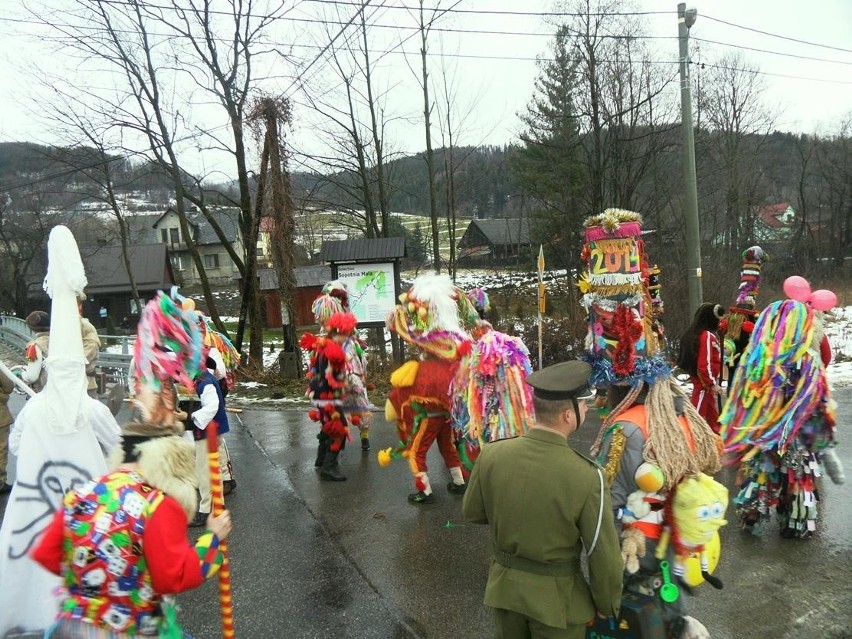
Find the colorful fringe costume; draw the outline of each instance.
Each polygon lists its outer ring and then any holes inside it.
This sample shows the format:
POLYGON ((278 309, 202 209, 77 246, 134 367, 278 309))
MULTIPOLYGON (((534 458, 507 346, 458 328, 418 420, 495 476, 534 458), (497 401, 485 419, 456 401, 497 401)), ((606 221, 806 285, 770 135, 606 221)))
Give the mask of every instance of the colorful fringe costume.
MULTIPOLYGON (((344 407, 348 391, 347 356, 342 346, 355 330, 357 320, 352 313, 335 313, 329 319, 326 325, 329 334, 318 336, 306 332, 302 337, 299 345, 310 353, 308 394, 314 407, 309 413, 310 418, 320 424, 318 452, 315 466, 321 467, 320 477, 332 481, 342 481, 346 479, 339 470, 338 455, 344 448, 349 435, 349 424, 344 407)), ((353 413, 349 418, 356 426, 360 421, 360 413, 353 413)))
POLYGON ((771 303, 758 317, 749 344, 743 354, 720 418, 724 448, 729 463, 740 463, 740 493, 733 499, 745 527, 770 519, 773 509, 778 513, 781 536, 807 538, 816 530, 818 496, 817 480, 820 475, 820 462, 826 456, 833 481, 842 482, 842 470, 836 475, 838 462, 832 449, 835 445, 835 415, 826 374, 826 362, 820 358, 825 341, 818 312, 805 303, 792 300, 771 303))
POLYGON ((520 339, 497 331, 490 330, 484 333, 474 345, 471 353, 463 358, 450 389, 450 395, 453 399, 452 410, 452 421, 460 457, 465 470, 470 471, 484 443, 523 435, 534 420, 532 389, 525 382, 526 377, 532 372, 528 350, 520 339))
MULTIPOLYGON (((664 311, 659 286, 659 269, 649 265, 641 236, 641 217, 635 212, 611 208, 586 220, 586 242, 581 256, 588 266, 579 283, 582 304, 589 314, 586 361, 593 365, 589 383, 608 392, 610 409, 591 451, 603 468, 608 483, 617 526, 622 530, 622 556, 625 563, 625 590, 658 596, 665 576, 661 560, 685 565, 685 538, 680 532, 683 526, 673 518, 672 500, 678 486, 688 477, 719 470, 718 439, 692 406, 671 375, 671 365, 662 353, 663 329, 658 316, 664 311)), ((663 622, 671 633, 678 627, 697 633, 707 631, 701 623, 686 615, 683 598, 663 600, 659 601, 663 622)), ((713 522, 722 521, 720 512, 713 522)))
POLYGON ((392 458, 407 458, 415 481, 416 492, 408 496, 410 503, 431 503, 434 499, 426 465, 426 455, 433 442, 437 440, 440 452, 452 477, 448 490, 459 495, 466 489, 458 452, 454 446, 450 414, 451 406, 450 385, 458 370, 458 359, 470 351, 470 339, 461 326, 463 308, 476 314, 464 293, 453 285, 448 276, 430 274, 417 278, 409 291, 400 296, 400 303, 388 317, 388 327, 420 351, 419 361, 411 360, 391 375, 392 388, 385 406, 386 419, 396 422, 400 443, 397 448, 379 451, 379 463, 386 466, 392 458))
MULTIPOLYGON (((359 337, 357 331, 353 331, 347 338, 342 347, 346 355, 346 365, 348 380, 343 406, 346 413, 352 416, 357 414, 359 418, 352 420, 359 430, 362 451, 370 450, 369 434, 374 406, 368 397, 367 362, 364 344, 359 337)), ((328 334, 328 321, 335 313, 350 313, 348 292, 344 283, 334 280, 325 284, 320 295, 313 301, 312 310, 316 322, 324 332, 328 334)))

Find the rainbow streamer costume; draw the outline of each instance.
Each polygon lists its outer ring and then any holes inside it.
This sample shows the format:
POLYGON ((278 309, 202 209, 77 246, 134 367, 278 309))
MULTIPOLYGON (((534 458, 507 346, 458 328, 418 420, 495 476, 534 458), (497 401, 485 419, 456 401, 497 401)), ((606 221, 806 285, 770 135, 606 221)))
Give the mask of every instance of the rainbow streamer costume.
POLYGON ((464 468, 468 473, 472 468, 484 443, 520 436, 527 431, 534 420, 532 389, 524 380, 532 371, 528 350, 520 339, 490 329, 481 335, 470 353, 463 358, 450 388, 450 395, 453 399, 452 408, 452 422, 460 458, 464 468))
POLYGON ((748 527, 770 519, 773 510, 778 513, 781 536, 807 538, 816 530, 818 491, 817 485, 821 472, 820 461, 835 445, 835 413, 826 373, 826 363, 821 359, 820 348, 824 340, 819 316, 807 303, 785 299, 769 305, 758 317, 750 342, 743 354, 720 418, 721 434, 728 463, 739 464, 739 492, 733 500, 743 524, 748 527))

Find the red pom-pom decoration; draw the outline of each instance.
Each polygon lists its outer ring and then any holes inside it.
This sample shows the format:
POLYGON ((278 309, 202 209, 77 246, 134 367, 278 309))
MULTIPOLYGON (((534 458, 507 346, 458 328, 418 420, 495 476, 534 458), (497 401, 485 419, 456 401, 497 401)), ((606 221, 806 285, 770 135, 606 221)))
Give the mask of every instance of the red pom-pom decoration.
POLYGON ((464 356, 470 353, 472 349, 472 344, 468 341, 464 341, 458 346, 457 351, 459 356, 464 356))
POLYGON ((320 411, 315 408, 310 410, 309 410, 308 414, 309 418, 313 421, 319 421, 320 419, 320 411))
POLYGON ((308 351, 313 350, 315 346, 317 341, 317 337, 310 333, 306 332, 301 336, 299 344, 302 349, 308 351))
POLYGON ((329 319, 326 326, 328 330, 347 335, 351 335, 354 331, 357 325, 357 317, 352 313, 334 313, 329 319))
POLYGON ((360 415, 358 414, 354 414, 350 416, 350 420, 352 424, 357 425, 361 424, 362 420, 360 415))
POLYGON ((326 358, 331 366, 335 368, 341 368, 345 365, 346 359, 345 353, 340 345, 332 341, 328 341, 323 350, 323 354, 326 358))

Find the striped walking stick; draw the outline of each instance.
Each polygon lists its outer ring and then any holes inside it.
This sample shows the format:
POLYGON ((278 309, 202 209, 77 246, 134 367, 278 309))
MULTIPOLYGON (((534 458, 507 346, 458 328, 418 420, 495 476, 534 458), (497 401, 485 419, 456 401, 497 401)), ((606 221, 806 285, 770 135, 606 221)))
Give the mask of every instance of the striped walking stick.
MULTIPOLYGON (((218 574, 220 611, 222 622, 222 633, 223 639, 231 639, 235 638, 228 546, 226 540, 221 540, 219 547, 223 557, 223 561, 218 574)), ((218 440, 217 431, 218 426, 214 420, 205 428, 208 454, 208 467, 212 497, 212 509, 213 515, 220 515, 224 509, 224 499, 219 464, 218 440)))

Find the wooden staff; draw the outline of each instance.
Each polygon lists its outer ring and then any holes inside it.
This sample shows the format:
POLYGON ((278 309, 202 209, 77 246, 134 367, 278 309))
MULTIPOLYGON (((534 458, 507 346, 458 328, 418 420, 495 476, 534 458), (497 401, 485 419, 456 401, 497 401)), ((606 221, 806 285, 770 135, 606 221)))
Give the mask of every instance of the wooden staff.
MULTIPOLYGON (((220 611, 222 622, 222 633, 223 639, 231 639, 235 638, 228 546, 226 540, 220 540, 220 550, 224 558, 218 574, 220 611)), ((208 458, 208 467, 212 497, 212 511, 214 516, 221 514, 224 510, 224 498, 219 467, 218 439, 217 432, 218 426, 214 420, 209 423, 205 430, 206 435, 208 458)))

